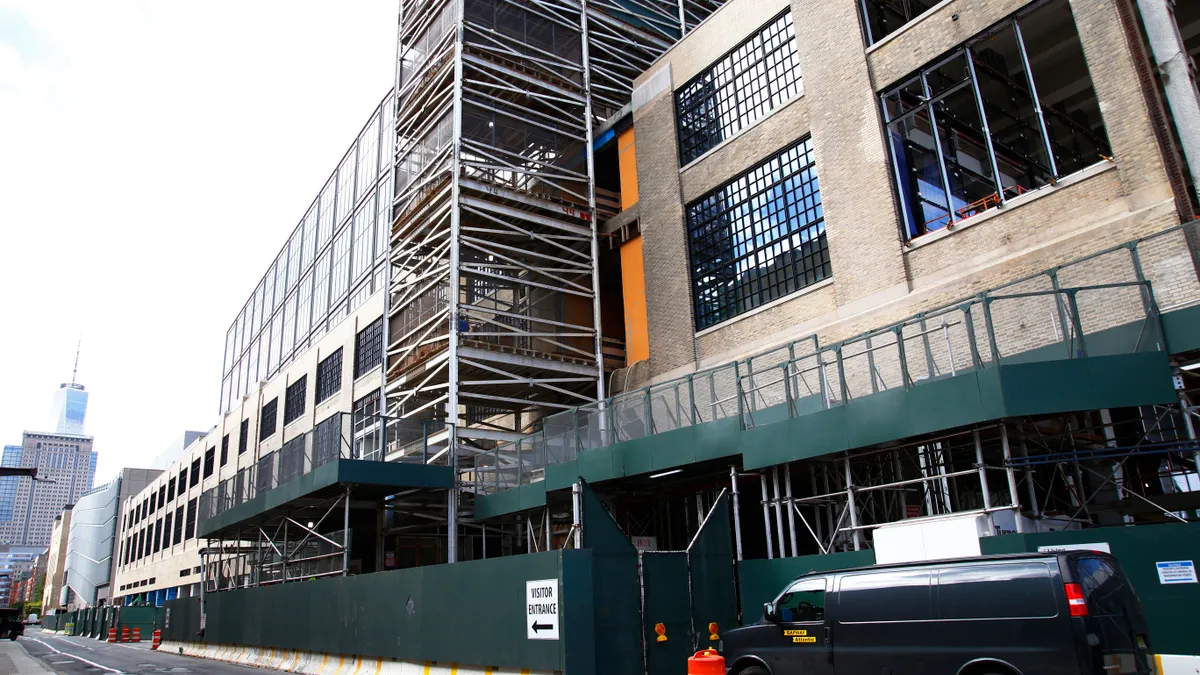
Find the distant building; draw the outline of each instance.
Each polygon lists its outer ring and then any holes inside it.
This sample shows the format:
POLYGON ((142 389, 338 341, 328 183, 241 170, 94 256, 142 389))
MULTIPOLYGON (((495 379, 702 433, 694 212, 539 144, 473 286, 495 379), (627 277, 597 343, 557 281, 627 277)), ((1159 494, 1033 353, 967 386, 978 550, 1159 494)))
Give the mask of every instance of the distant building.
MULTIPOLYGON (((12 521, 17 491, 18 477, 17 476, 0 477, 0 522, 12 521)), ((0 460, 0 467, 20 467, 22 446, 16 445, 5 445, 0 460)))
POLYGON ((37 558, 45 551, 45 547, 8 545, 0 543, 0 600, 7 600, 12 596, 11 592, 13 584, 24 579, 24 574, 35 567, 37 558))
POLYGON ((53 423, 56 433, 75 434, 83 434, 88 400, 88 394, 83 385, 73 382, 61 384, 54 396, 53 403, 53 423))
POLYGON ((182 435, 169 444, 150 464, 150 468, 154 469, 165 470, 185 453, 187 447, 197 440, 204 437, 209 431, 184 431, 182 435))
POLYGON ((84 494, 76 503, 71 513, 59 602, 69 610, 106 604, 111 596, 111 587, 115 574, 113 560, 117 529, 117 518, 120 505, 126 498, 141 491, 163 472, 156 469, 134 469, 126 468, 113 480, 84 494))
POLYGON ((72 505, 67 505, 59 516, 55 517, 52 527, 51 539, 48 554, 46 584, 44 590, 42 602, 42 613, 47 614, 50 610, 62 607, 61 596, 63 585, 63 576, 67 560, 67 552, 68 540, 72 517, 72 505))
POLYGON ((12 517, 6 522, 0 522, 0 542, 24 546, 35 546, 45 549, 49 545, 54 517, 60 514, 65 505, 75 503, 81 496, 92 488, 95 472, 97 455, 92 449, 93 439, 86 435, 24 432, 19 465, 23 467, 38 467, 38 481, 25 477, 18 477, 12 517))

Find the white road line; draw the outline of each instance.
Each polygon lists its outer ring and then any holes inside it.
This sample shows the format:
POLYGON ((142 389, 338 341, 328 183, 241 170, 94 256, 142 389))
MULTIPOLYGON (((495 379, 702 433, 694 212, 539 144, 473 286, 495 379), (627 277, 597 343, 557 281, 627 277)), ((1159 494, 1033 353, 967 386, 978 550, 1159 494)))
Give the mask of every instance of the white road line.
POLYGON ((121 671, 93 662, 73 654, 59 650, 47 643, 41 640, 35 638, 27 637, 26 639, 39 643, 56 653, 79 661, 96 668, 119 675, 124 675, 121 671))

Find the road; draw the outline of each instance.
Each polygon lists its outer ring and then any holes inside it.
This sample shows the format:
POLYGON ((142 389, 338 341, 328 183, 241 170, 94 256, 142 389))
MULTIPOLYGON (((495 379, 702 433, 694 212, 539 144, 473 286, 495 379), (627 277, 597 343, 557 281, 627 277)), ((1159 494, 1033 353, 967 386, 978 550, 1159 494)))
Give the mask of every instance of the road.
POLYGON ((111 644, 88 638, 56 636, 45 633, 31 625, 16 643, 5 640, 0 641, 0 663, 4 663, 6 653, 14 649, 22 649, 47 668, 62 675, 145 675, 165 673, 177 673, 183 675, 263 675, 263 669, 232 665, 211 660, 189 657, 151 650, 149 641, 136 644, 111 644))

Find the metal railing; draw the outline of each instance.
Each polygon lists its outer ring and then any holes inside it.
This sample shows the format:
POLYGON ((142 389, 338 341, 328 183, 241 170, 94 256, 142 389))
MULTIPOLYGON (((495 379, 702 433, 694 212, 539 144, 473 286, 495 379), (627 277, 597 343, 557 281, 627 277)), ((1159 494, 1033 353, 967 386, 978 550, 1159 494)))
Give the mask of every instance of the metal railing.
POLYGON ((542 432, 480 452, 460 476, 464 486, 484 495, 543 480, 546 465, 574 460, 580 452, 717 420, 736 418, 744 430, 846 404, 855 399, 1000 365, 1166 350, 1158 307, 1177 307, 1200 302, 1200 287, 1183 238, 1194 222, 1138 239, 934 308, 835 343, 822 345, 816 335, 809 335, 761 354, 545 417, 542 432))
POLYGON ((219 514, 338 459, 416 463, 429 463, 432 455, 429 446, 430 436, 444 430, 446 424, 441 420, 416 420, 350 413, 336 413, 308 431, 286 440, 279 449, 262 456, 255 462, 201 494, 198 506, 198 519, 203 520, 219 514))

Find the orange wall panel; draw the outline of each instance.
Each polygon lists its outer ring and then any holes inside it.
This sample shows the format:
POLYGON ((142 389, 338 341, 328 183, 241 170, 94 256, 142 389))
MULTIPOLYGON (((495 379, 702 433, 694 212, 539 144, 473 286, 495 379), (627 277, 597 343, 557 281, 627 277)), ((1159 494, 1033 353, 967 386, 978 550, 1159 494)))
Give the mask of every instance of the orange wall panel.
MULTIPOLYGON (((637 203, 639 199, 634 127, 629 127, 618 135, 619 166, 621 190, 621 204, 622 210, 627 209, 637 203)), ((639 261, 640 259, 640 243, 639 245, 639 261)))
POLYGON ((648 359, 650 354, 648 333, 646 299, 642 239, 640 234, 621 245, 620 250, 623 300, 626 332, 625 341, 627 366, 637 361, 648 359))

